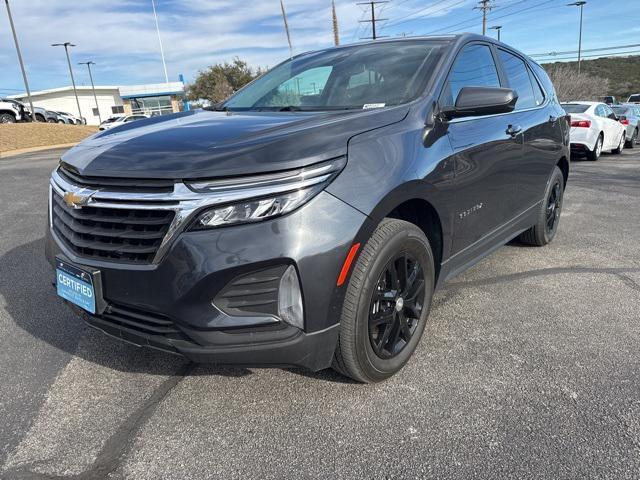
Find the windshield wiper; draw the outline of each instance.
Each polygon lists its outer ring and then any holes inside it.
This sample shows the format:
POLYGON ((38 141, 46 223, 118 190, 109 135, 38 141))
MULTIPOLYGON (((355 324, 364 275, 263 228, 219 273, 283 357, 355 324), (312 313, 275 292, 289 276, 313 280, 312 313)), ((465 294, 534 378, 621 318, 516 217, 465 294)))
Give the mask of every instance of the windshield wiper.
POLYGON ((284 106, 278 109, 279 112, 290 111, 301 111, 301 107, 292 105, 286 105, 288 106, 284 106))
POLYGON ((220 102, 213 105, 205 107, 203 107, 204 110, 213 111, 229 111, 228 107, 221 102, 220 102))

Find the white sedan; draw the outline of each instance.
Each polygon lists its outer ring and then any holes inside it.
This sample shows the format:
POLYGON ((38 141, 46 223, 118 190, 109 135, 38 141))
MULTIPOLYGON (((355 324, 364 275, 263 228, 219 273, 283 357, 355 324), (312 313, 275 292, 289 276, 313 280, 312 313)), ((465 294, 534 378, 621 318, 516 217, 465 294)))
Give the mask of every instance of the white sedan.
POLYGON ((136 114, 132 115, 123 116, 118 118, 113 121, 108 120, 104 122, 99 126, 99 130, 107 130, 124 124, 130 122, 146 118, 149 118, 149 116, 145 114, 136 114))
POLYGON ((620 123, 618 117, 609 106, 603 103, 580 101, 576 102, 563 103, 562 106, 571 117, 570 141, 572 153, 578 153, 586 154, 587 158, 594 161, 598 159, 603 151, 610 151, 615 154, 619 154, 623 150, 626 139, 626 127, 620 123))

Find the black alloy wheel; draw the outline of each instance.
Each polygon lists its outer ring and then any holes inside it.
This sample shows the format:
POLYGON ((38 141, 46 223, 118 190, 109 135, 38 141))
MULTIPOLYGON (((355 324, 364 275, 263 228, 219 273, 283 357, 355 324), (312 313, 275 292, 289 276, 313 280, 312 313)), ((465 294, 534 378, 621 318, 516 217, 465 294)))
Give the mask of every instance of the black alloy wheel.
POLYGON ((557 227, 561 211, 562 203, 561 180, 557 178, 550 191, 547 201, 546 216, 546 234, 552 237, 557 227))
POLYGON ((419 261, 409 254, 403 252, 388 263, 378 280, 375 290, 372 296, 369 317, 369 339, 374 352, 381 358, 385 359, 394 357, 403 350, 410 341, 416 330, 421 317, 425 297, 423 268, 419 261))
POLYGON ((434 258, 430 243, 424 232, 416 225, 399 219, 385 218, 377 227, 357 256, 348 283, 341 314, 338 338, 332 367, 341 373, 361 382, 368 383, 383 381, 402 369, 416 349, 425 329, 436 279, 434 258))
POLYGON ((565 183, 566 181, 560 168, 557 165, 553 170, 550 177, 543 197, 539 207, 536 222, 532 227, 521 234, 519 238, 522 243, 535 246, 543 246, 549 244, 554 238, 558 230, 562 209, 565 183))

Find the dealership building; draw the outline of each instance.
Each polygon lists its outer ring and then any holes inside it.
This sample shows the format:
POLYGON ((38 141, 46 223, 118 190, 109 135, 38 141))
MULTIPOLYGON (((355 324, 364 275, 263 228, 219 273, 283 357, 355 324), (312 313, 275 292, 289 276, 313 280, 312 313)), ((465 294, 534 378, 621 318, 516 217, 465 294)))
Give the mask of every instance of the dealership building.
MULTIPOLYGON (((185 99, 185 89, 183 81, 166 83, 123 86, 95 86, 96 100, 91 86, 76 86, 82 116, 89 125, 99 125, 100 119, 104 120, 114 115, 132 114, 143 113, 149 115, 159 115, 188 110, 188 104, 185 99)), ((69 86, 33 92, 31 96, 34 106, 41 107, 48 110, 66 112, 78 117, 78 108, 74 94, 73 87, 69 86)), ((8 97, 28 104, 28 96, 24 93, 8 97)))

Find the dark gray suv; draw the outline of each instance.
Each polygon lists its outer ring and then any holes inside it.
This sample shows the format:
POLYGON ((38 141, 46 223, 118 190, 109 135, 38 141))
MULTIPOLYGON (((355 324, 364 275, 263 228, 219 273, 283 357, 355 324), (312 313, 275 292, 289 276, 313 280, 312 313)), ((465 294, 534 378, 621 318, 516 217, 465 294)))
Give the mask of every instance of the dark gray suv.
POLYGON ((557 231, 569 169, 569 125, 549 79, 540 66, 516 50, 486 37, 467 34, 383 41, 345 46, 299 55, 280 64, 214 108, 146 119, 98 133, 65 153, 51 177, 47 255, 55 271, 57 292, 92 326, 126 341, 182 355, 192 360, 222 364, 300 366, 315 370, 331 367, 361 382, 377 382, 394 374, 409 360, 424 330, 434 289, 516 236, 526 244, 541 246, 550 243, 557 231))

